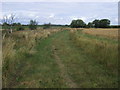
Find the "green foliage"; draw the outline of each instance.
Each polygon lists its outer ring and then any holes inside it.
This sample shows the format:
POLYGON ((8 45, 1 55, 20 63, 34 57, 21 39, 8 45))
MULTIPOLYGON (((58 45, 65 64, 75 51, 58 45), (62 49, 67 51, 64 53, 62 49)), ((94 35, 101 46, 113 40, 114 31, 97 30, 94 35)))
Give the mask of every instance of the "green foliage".
POLYGON ((9 24, 5 22, 1 25, 5 26, 9 25, 9 24))
POLYGON ((74 20, 72 21, 70 26, 73 28, 84 28, 86 25, 84 21, 80 19, 76 20, 74 20))
POLYGON ((6 30, 9 29, 10 29, 10 25, 8 23, 4 22, 2 25, 2 28, 6 30))
MULTIPOLYGON (((24 30, 24 27, 20 24, 22 23, 14 23, 12 24, 12 28, 14 31, 18 30, 16 31, 23 30, 24 30)), ((9 24, 5 23, 3 23, 2 28, 6 30, 9 30, 11 27, 9 24)))
POLYGON ((73 28, 86 28, 84 27, 93 28, 91 27, 100 28, 106 28, 110 27, 110 20, 106 19, 102 19, 100 20, 96 19, 92 22, 89 22, 87 26, 84 21, 80 19, 77 20, 72 20, 71 24, 69 25, 73 28))
POLYGON ((95 28, 99 28, 99 20, 96 19, 92 22, 95 28))
POLYGON ((21 31, 24 30, 24 27, 21 25, 17 27, 17 31, 21 31))
POLYGON ((43 27, 43 29, 47 29, 51 27, 51 23, 47 23, 49 24, 44 24, 43 27))
POLYGON ((15 30, 19 31, 24 30, 24 27, 20 24, 22 23, 13 23, 13 26, 15 30))
POLYGON ((90 28, 94 27, 92 22, 89 22, 87 26, 89 28, 90 28))
POLYGON ((14 23, 11 25, 16 26, 20 26, 22 24, 20 23, 14 23))
POLYGON ((93 23, 94 27, 97 28, 108 28, 110 25, 110 20, 106 19, 102 19, 100 20, 94 20, 93 23))
POLYGON ((32 30, 38 29, 37 28, 37 26, 38 24, 36 20, 30 20, 29 28, 32 30))
POLYGON ((103 19, 99 21, 99 27, 101 28, 105 28, 109 27, 110 23, 110 20, 107 19, 103 19))

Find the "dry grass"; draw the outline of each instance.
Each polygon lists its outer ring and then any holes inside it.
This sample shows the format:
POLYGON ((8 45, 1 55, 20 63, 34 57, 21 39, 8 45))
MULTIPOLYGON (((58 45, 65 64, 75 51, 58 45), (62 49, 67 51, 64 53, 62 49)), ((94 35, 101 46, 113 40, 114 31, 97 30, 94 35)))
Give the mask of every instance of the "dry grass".
MULTIPOLYGON (((35 47, 37 42, 39 41, 40 43, 40 39, 44 39, 50 36, 50 35, 55 33, 61 30, 62 29, 49 29, 43 30, 45 29, 41 29, 37 30, 29 30, 21 31, 13 32, 12 34, 8 35, 3 39, 2 44, 3 48, 2 46, 3 60, 2 59, 3 64, 3 87, 9 87, 13 85, 8 84, 13 81, 14 81, 16 81, 14 80, 18 78, 14 76, 13 78, 12 74, 13 74, 17 76, 22 75, 22 71, 21 73, 18 73, 20 68, 22 67, 18 65, 22 62, 24 62, 25 58, 25 57, 30 56, 36 53, 35 47), (13 73, 10 73, 11 72, 13 73)), ((13 83, 14 86, 14 82, 13 83)))
POLYGON ((2 43, 3 45, 3 60, 6 58, 12 57, 11 53, 12 53, 16 50, 13 48, 18 47, 19 47, 19 49, 24 47, 30 50, 31 49, 36 45, 36 41, 42 38, 46 38, 50 36, 50 35, 59 31, 63 29, 51 29, 43 30, 45 29, 40 29, 38 30, 33 30, 29 31, 31 30, 21 31, 13 32, 11 35, 7 36, 4 38, 2 43))
MULTIPOLYGON (((111 30, 112 31, 106 30, 102 30, 101 32, 99 28, 98 30, 94 31, 96 30, 81 30, 81 32, 79 31, 71 31, 70 34, 71 39, 74 43, 75 44, 84 51, 87 56, 87 54, 89 55, 96 59, 99 63, 115 71, 115 69, 117 69, 118 49, 118 45, 117 41, 116 43, 111 42, 111 39, 101 39, 98 37, 93 37, 92 35, 88 36, 89 35, 82 33, 85 32, 85 33, 88 32, 91 34, 91 33, 95 35, 95 33, 97 33, 102 36, 103 34, 103 36, 105 35, 111 35, 107 32, 114 32, 111 30), (100 34, 98 33, 99 31, 100 33, 100 34)), ((108 36, 110 37, 112 36, 108 36)))
MULTIPOLYGON (((108 37, 109 38, 118 39, 118 33, 119 29, 111 29, 113 28, 105 29, 98 29, 94 28, 96 29, 91 28, 89 29, 84 29, 83 32, 87 34, 98 36, 108 37)), ((119 36, 119 38, 120 38, 120 37, 119 36)))
MULTIPOLYGON (((19 71, 23 71, 22 70, 26 64, 24 63, 26 59, 27 58, 34 54, 35 55, 37 51, 36 51, 35 47, 38 42, 40 42, 41 45, 41 39, 43 39, 47 40, 49 37, 51 35, 64 30, 70 30, 70 37, 71 39, 74 43, 76 45, 83 50, 86 55, 89 55, 96 59, 96 62, 106 67, 111 70, 112 70, 113 75, 116 74, 117 62, 117 57, 118 53, 116 51, 118 47, 117 44, 112 44, 108 42, 104 41, 100 41, 99 39, 95 39, 98 37, 93 38, 89 38, 86 36, 82 35, 82 33, 79 33, 80 30, 85 33, 98 36, 103 36, 113 38, 117 38, 118 30, 116 29, 81 29, 73 28, 75 29, 69 28, 63 28, 65 29, 59 28, 55 28, 57 29, 47 29, 29 30, 13 32, 11 35, 6 36, 3 40, 2 44, 3 60, 3 87, 13 87, 18 84, 17 81, 19 81, 19 76, 24 75, 19 71)), ((25 82, 21 84, 31 84, 29 85, 30 87, 32 83, 34 83, 34 81, 29 82, 25 82)), ((63 39, 62 39, 63 41, 65 40, 63 39)), ((58 44, 57 42, 56 46, 58 44)), ((63 48, 63 46, 60 47, 63 48)), ((62 37, 64 37, 63 35, 62 37)), ((65 38, 67 38, 66 36, 65 38)), ((68 52, 67 50, 66 52, 68 52)), ((46 63, 45 64, 46 66, 46 63)))

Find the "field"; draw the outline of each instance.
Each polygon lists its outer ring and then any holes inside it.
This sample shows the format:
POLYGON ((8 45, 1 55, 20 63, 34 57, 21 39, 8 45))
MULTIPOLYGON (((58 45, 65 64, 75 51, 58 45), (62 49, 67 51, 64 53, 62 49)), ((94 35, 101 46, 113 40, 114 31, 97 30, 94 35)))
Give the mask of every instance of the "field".
POLYGON ((32 30, 16 31, 9 35, 5 35, 3 32, 3 37, 2 44, 3 48, 2 54, 3 52, 3 87, 6 88, 117 88, 118 86, 118 29, 100 29, 92 28, 86 29, 80 28, 76 28, 54 27, 56 28, 52 28, 46 29, 39 28, 36 30, 32 30))
POLYGON ((110 38, 116 39, 120 38, 118 35, 118 29, 114 29, 110 28, 112 29, 86 29, 83 31, 84 33, 98 36, 102 36, 110 38))

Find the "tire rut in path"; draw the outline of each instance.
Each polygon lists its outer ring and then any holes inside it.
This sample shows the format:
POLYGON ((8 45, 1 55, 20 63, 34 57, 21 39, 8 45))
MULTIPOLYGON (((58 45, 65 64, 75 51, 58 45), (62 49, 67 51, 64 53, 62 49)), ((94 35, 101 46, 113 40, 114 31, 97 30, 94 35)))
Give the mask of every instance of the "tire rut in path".
POLYGON ((52 47, 53 51, 53 54, 56 60, 56 62, 58 65, 59 66, 61 75, 65 81, 66 81, 68 86, 71 88, 77 88, 77 87, 76 83, 73 82, 70 77, 65 70, 65 66, 64 65, 61 61, 61 60, 57 54, 55 46, 52 47))

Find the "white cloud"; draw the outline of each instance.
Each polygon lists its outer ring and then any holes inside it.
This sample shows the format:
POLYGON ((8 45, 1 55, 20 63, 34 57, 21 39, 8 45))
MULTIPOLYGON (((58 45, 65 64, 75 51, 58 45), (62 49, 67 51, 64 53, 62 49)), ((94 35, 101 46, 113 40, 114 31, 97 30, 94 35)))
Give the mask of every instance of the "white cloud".
POLYGON ((56 16, 53 14, 54 13, 50 14, 49 18, 54 18, 56 16))
POLYGON ((30 11, 25 12, 27 11, 25 11, 20 12, 22 13, 22 15, 26 16, 27 14, 27 17, 31 18, 35 18, 37 16, 38 12, 30 11))
POLYGON ((70 16, 71 21, 72 20, 76 20, 80 18, 76 16, 75 16, 70 16))
POLYGON ((83 17, 71 16, 70 18, 73 20, 82 19, 84 21, 88 20, 87 19, 87 17, 83 17))
POLYGON ((115 21, 118 22, 118 18, 115 18, 115 21))
POLYGON ((51 22, 56 23, 62 24, 64 23, 68 23, 68 24, 74 19, 81 19, 85 21, 87 23, 93 21, 95 19, 107 18, 111 20, 111 22, 115 23, 115 19, 117 16, 117 3, 84 3, 86 2, 82 3, 74 2, 70 3, 58 2, 60 3, 53 2, 55 3, 48 3, 44 2, 38 3, 33 2, 29 3, 19 3, 13 2, 15 3, 3 3, 3 13, 4 15, 8 15, 12 13, 15 14, 16 14, 16 16, 19 20, 20 21, 24 23, 24 19, 26 23, 28 21, 31 19, 35 19, 41 23, 51 22))
POLYGON ((40 17, 39 16, 35 16, 36 19, 40 17))
POLYGON ((83 19, 81 20, 85 21, 88 19, 86 17, 82 17, 79 19, 83 19))
POLYGON ((3 17, 3 16, 0 12, 0 19, 4 18, 3 17))

